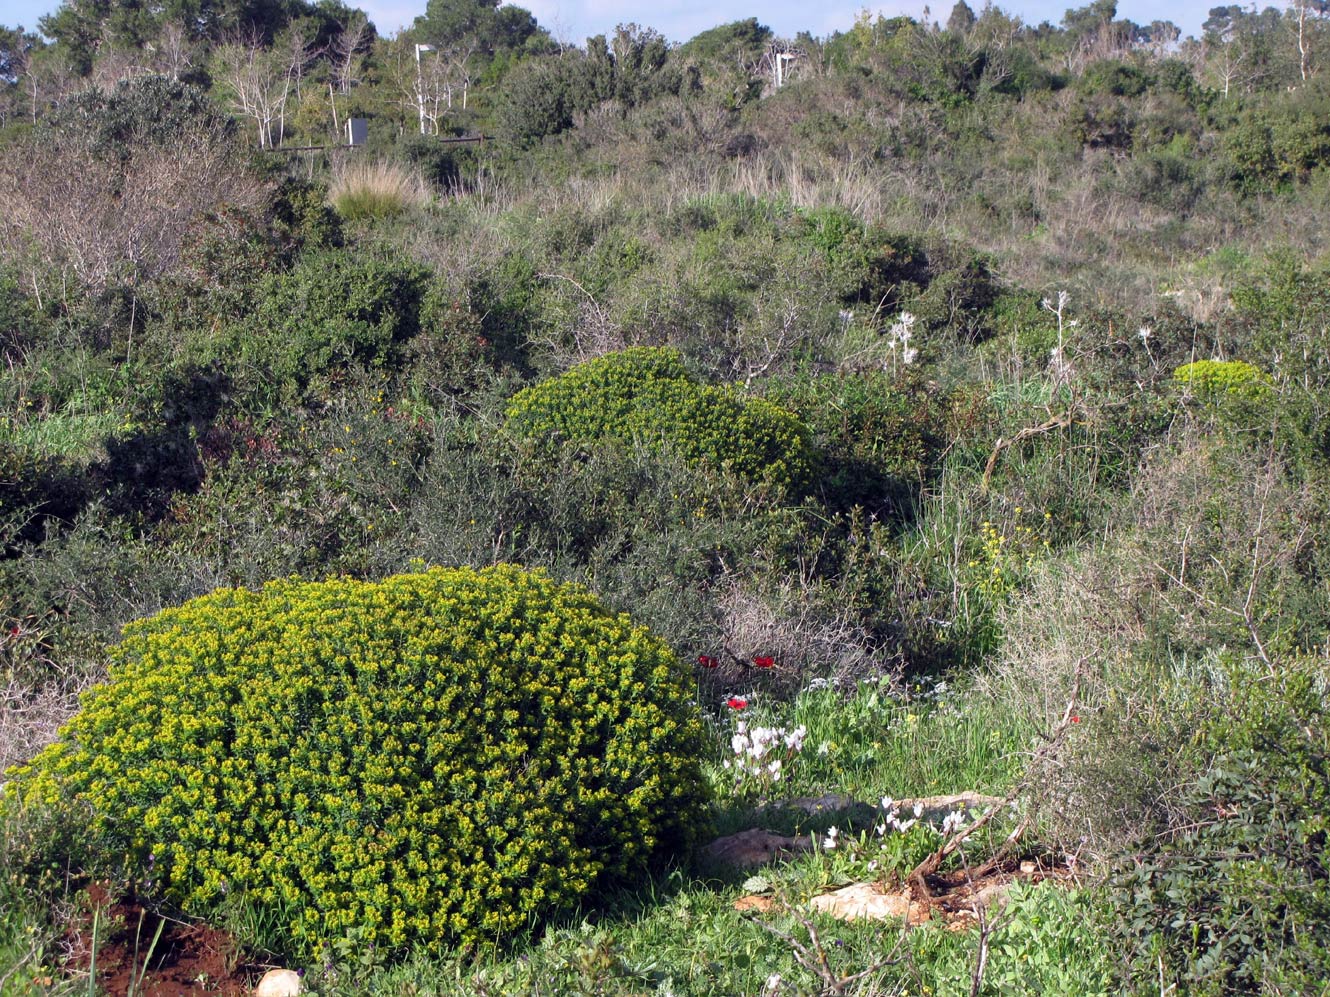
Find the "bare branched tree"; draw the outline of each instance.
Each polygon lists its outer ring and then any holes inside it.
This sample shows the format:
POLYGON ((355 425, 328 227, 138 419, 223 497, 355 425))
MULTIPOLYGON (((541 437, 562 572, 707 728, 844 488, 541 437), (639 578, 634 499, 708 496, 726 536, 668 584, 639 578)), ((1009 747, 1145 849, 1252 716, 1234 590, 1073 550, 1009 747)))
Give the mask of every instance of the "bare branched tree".
POLYGON ((365 52, 372 38, 369 23, 363 14, 358 14, 349 20, 345 28, 332 43, 330 55, 331 78, 337 93, 345 95, 359 82, 364 63, 365 52))
POLYGON ((162 74, 174 80, 179 80, 181 76, 193 63, 194 53, 184 28, 179 22, 169 22, 164 24, 157 42, 154 47, 155 65, 162 74))
POLYGON ((476 50, 474 41, 446 49, 416 50, 402 38, 392 44, 385 67, 386 81, 395 98, 395 103, 412 117, 419 117, 427 133, 439 134, 442 122, 453 108, 455 100, 465 110, 470 87, 473 83, 471 65, 476 50))
POLYGON ((1315 75, 1319 67, 1315 64, 1314 53, 1314 41, 1318 34, 1319 18, 1330 11, 1330 6, 1323 0, 1290 0, 1292 18, 1296 33, 1300 78, 1304 83, 1315 75))
POLYGON ((311 48, 301 32, 292 32, 285 47, 267 49, 256 36, 234 38, 219 47, 214 54, 214 72, 235 112, 254 121, 260 148, 273 148, 282 141, 288 104, 294 96, 298 101, 301 81, 308 66, 318 53, 311 48))
POLYGON ((277 144, 281 144, 285 136, 286 110, 289 98, 293 94, 298 107, 303 95, 302 88, 305 74, 310 64, 323 54, 323 49, 314 46, 303 30, 293 27, 284 37, 285 44, 280 50, 283 55, 287 99, 283 99, 278 109, 278 131, 277 144))
POLYGON ((80 133, 56 132, 6 149, 0 167, 0 257, 65 270, 94 293, 118 282, 131 286, 173 271, 191 230, 206 212, 224 203, 248 210, 262 201, 263 187, 237 156, 231 138, 218 129, 201 126, 166 145, 142 135, 128 143, 129 154, 123 159, 99 153, 80 133))
POLYGON ((33 59, 30 53, 25 53, 21 77, 21 82, 30 119, 35 126, 44 112, 81 86, 82 82, 66 62, 53 59, 33 59))

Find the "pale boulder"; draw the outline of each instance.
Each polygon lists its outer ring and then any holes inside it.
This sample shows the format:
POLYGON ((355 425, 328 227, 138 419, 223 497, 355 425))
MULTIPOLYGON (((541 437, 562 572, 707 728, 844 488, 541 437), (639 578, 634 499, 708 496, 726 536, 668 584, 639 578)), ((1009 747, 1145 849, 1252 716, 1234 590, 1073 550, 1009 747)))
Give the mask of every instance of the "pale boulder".
POLYGON ((254 992, 254 997, 299 997, 302 989, 300 975, 293 971, 282 969, 275 969, 267 972, 261 979, 254 992))

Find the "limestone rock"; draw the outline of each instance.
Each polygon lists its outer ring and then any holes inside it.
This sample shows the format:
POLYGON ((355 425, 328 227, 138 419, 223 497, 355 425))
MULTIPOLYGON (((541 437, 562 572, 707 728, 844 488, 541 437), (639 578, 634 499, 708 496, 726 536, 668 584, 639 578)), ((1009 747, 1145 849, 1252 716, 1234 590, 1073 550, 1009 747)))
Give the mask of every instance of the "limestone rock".
POLYGON ((708 845, 705 850, 709 858, 740 868, 753 868, 776 860, 789 858, 798 853, 812 850, 811 838, 785 836, 761 829, 755 828, 717 839, 708 845))
POLYGON ((254 992, 254 997, 298 997, 302 990, 300 976, 294 971, 283 969, 275 969, 267 972, 261 979, 254 992))
POLYGON ((881 892, 875 883, 859 883, 813 897, 810 903, 814 909, 843 920, 866 918, 876 920, 908 918, 910 924, 918 924, 930 919, 929 905, 911 900, 908 891, 891 894, 881 892))
POLYGON ((756 911, 760 913, 768 913, 775 909, 777 905, 774 898, 763 895, 751 894, 739 898, 734 902, 733 907, 736 911, 742 912, 749 911, 756 911))

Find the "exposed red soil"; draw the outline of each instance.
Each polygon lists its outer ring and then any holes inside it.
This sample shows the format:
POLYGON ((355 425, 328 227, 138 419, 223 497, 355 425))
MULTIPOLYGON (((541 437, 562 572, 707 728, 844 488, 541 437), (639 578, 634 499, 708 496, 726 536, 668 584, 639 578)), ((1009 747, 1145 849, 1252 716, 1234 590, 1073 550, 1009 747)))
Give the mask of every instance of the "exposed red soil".
MULTIPOLYGON (((220 929, 159 915, 131 898, 108 902, 107 890, 95 885, 90 890, 90 908, 101 911, 97 916, 99 941, 95 951, 97 989, 110 997, 126 997, 131 991, 139 997, 239 997, 250 994, 266 967, 247 963, 236 940, 220 929), (159 922, 163 927, 154 947, 153 941, 159 922)), ((70 959, 67 965, 74 973, 87 973, 93 962, 93 913, 84 914, 69 935, 70 959)))

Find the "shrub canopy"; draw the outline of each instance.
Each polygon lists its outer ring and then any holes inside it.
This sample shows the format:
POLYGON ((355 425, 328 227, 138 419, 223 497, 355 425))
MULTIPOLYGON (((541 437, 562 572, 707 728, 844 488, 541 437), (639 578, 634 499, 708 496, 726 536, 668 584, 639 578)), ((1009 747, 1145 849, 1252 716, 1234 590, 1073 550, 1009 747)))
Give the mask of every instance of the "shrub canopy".
POLYGON ((288 924, 293 952, 311 956, 326 940, 344 937, 395 949, 415 943, 430 948, 513 932, 576 902, 601 885, 642 871, 652 858, 692 842, 706 802, 699 768, 703 733, 668 646, 624 616, 609 615, 587 592, 508 565, 477 571, 435 569, 376 582, 272 582, 261 591, 222 590, 127 626, 109 681, 92 691, 59 740, 13 777, 9 800, 85 814, 95 859, 128 856, 132 873, 154 881, 189 914, 208 915, 238 900, 275 912, 288 924))
POLYGON ((666 348, 636 347, 580 363, 563 374, 517 393, 508 406, 509 424, 518 435, 541 443, 639 442, 657 451, 673 451, 691 462, 725 468, 753 481, 769 480, 783 487, 803 486, 811 476, 810 431, 797 417, 767 400, 742 398, 731 390, 694 382, 677 351, 666 348))

